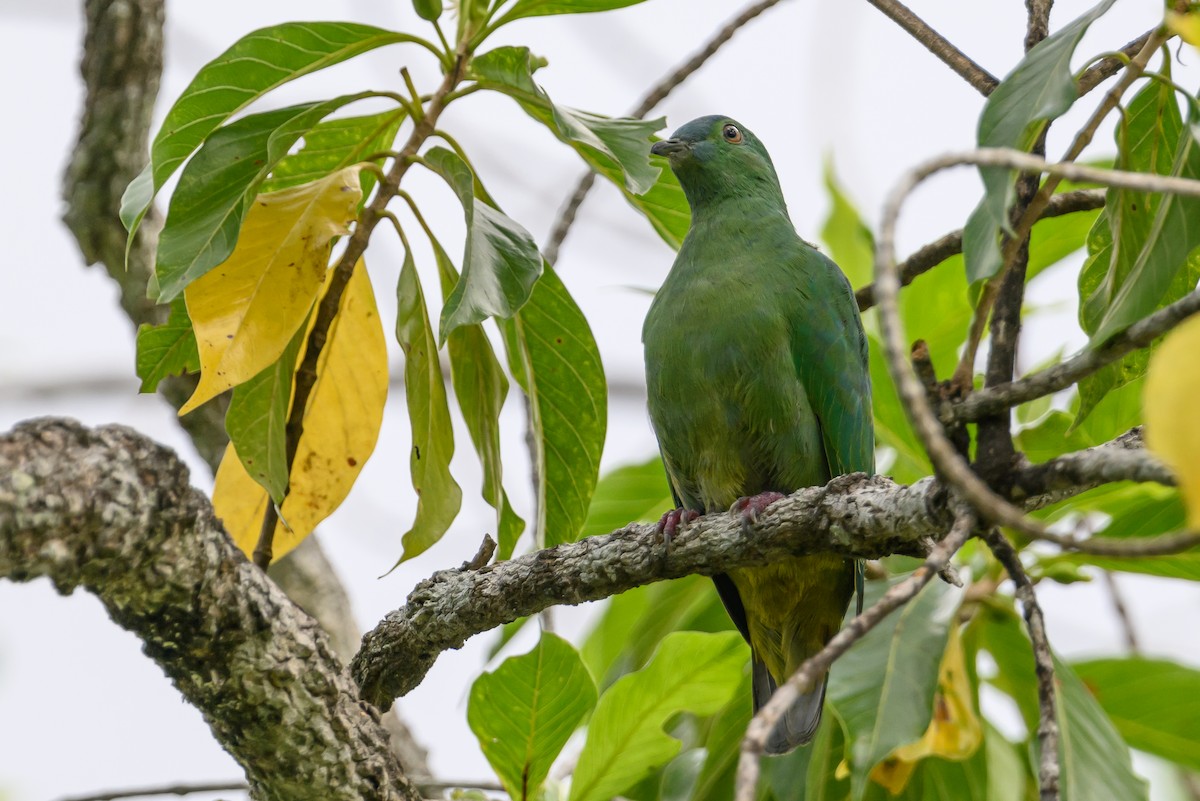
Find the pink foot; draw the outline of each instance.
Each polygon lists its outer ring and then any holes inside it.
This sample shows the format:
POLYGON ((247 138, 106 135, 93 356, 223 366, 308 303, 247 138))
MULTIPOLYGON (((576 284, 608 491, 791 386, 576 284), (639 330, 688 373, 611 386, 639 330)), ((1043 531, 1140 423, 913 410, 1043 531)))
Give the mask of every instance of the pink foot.
POLYGON ((753 496, 739 498, 731 507, 730 513, 741 513, 744 529, 757 522, 759 516, 772 504, 786 497, 782 492, 766 491, 753 496))
POLYGON ((678 508, 667 512, 662 517, 656 527, 659 534, 663 535, 664 543, 669 546, 680 527, 695 520, 701 515, 697 511, 678 508))

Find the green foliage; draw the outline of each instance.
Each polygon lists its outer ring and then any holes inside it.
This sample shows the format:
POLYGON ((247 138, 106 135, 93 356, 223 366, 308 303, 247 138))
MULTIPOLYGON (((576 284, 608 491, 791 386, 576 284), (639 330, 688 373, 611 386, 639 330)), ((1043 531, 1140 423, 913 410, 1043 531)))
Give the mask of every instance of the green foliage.
MULTIPOLYGON (((1049 122, 1065 113, 1078 97, 1078 89, 1070 67, 1071 57, 1089 26, 1107 11, 1115 0, 1104 0, 1091 10, 1037 44, 989 96, 979 122, 977 136, 979 147, 1004 147, 1029 150, 1049 122)), ((999 242, 1000 232, 1009 231, 1008 210, 1015 196, 1011 170, 994 167, 980 167, 986 195, 968 220, 964 232, 967 277, 970 284, 992 277, 1000 268, 1002 261, 999 242)))
MULTIPOLYGON (((828 688, 828 700, 845 726, 847 739, 846 757, 851 769, 851 798, 860 800, 864 796, 870 771, 896 747, 919 738, 929 724, 934 708, 934 694, 938 687, 938 671, 946 644, 950 625, 956 613, 960 594, 943 582, 930 583, 909 603, 859 640, 831 672, 828 688)), ((868 588, 867 605, 875 603, 886 587, 874 582, 868 588)))
POLYGON ((459 326, 477 324, 490 317, 510 319, 528 299, 541 272, 542 260, 530 234, 493 205, 476 196, 474 175, 468 165, 452 151, 438 147, 425 153, 423 163, 446 180, 462 204, 466 218, 467 233, 462 275, 443 306, 439 328, 439 341, 444 343, 448 334, 459 326))
POLYGON ((396 336, 405 354, 405 392, 412 432, 410 467, 413 486, 418 498, 417 512, 413 525, 403 536, 402 562, 421 553, 439 540, 457 515, 461 502, 461 490, 449 472, 454 445, 447 400, 437 348, 411 249, 407 249, 397 288, 398 302, 396 336))
POLYGON ((533 540, 540 547, 575 541, 579 537, 598 477, 600 456, 607 424, 607 389, 598 349, 585 318, 552 268, 547 264, 529 300, 513 317, 502 324, 511 371, 528 398, 538 484, 538 515, 533 540))
POLYGON ((747 651, 739 634, 731 632, 715 634, 676 632, 664 638, 657 652, 646 667, 619 680, 601 696, 588 729, 588 735, 572 780, 570 801, 604 801, 621 792, 670 759, 680 750, 680 742, 663 732, 663 725, 675 714, 684 711, 702 715, 711 714, 728 703, 740 681, 747 662, 747 651))
POLYGON ((162 378, 186 372, 199 372, 200 365, 196 341, 183 299, 179 298, 171 303, 168 320, 161 325, 153 326, 144 324, 139 327, 136 339, 136 374, 142 380, 140 392, 154 392, 162 378))
POLYGON ((527 654, 507 659, 495 672, 482 674, 473 684, 468 705, 468 721, 490 763, 514 801, 530 801, 536 798, 553 762, 575 729, 596 703, 596 687, 574 648, 554 634, 543 633, 537 646, 527 654))
POLYGON ((1161 757, 1195 771, 1200 770, 1200 671, 1166 660, 1130 657, 1102 659, 1076 663, 1072 666, 1080 681, 1111 719, 1117 730, 1132 747, 1161 757))

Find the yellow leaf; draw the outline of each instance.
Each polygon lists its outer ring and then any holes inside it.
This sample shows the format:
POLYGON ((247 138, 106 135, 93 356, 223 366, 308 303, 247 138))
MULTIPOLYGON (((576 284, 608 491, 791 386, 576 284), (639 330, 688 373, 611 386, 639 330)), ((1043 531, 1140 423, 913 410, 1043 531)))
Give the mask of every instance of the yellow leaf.
POLYGON ((982 727, 972 705, 972 695, 966 668, 959 627, 956 623, 952 627, 939 670, 938 685, 932 718, 924 735, 917 741, 898 747, 872 770, 870 777, 896 795, 904 789, 919 761, 927 757, 934 756, 949 760, 964 760, 974 754, 982 740, 982 727))
MULTIPOLYGON (((376 445, 388 389, 388 376, 385 339, 372 288, 364 266, 360 260, 351 277, 318 364, 317 378, 305 416, 304 429, 292 468, 288 493, 281 507, 281 520, 274 533, 273 550, 276 559, 295 547, 341 504, 376 445)), ((268 497, 267 492, 247 474, 230 443, 218 469, 213 495, 214 509, 241 550, 249 557, 257 542, 268 497)))
POLYGON ((1146 445, 1175 473, 1188 514, 1189 528, 1200 529, 1200 418, 1196 415, 1197 401, 1200 396, 1200 363, 1196 360, 1200 349, 1200 316, 1193 316, 1169 333, 1151 357, 1145 382, 1143 398, 1146 445))
POLYGON ((227 260, 190 284, 185 291, 186 304, 195 332, 201 365, 201 376, 194 394, 178 412, 183 415, 226 390, 243 383, 274 363, 307 317, 327 271, 330 241, 346 233, 362 195, 358 174, 362 166, 357 164, 310 183, 257 196, 243 223, 235 249, 227 260))
POLYGON ((1168 29, 1173 33, 1179 35, 1181 39, 1195 46, 1200 47, 1200 12, 1194 9, 1184 13, 1168 10, 1165 16, 1165 22, 1168 29))

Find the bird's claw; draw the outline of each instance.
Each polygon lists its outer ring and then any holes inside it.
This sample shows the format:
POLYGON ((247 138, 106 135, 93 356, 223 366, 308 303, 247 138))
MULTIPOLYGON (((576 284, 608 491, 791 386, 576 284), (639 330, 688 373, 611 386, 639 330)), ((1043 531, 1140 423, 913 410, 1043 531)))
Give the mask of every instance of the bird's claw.
POLYGON ((747 531, 751 525, 757 523, 759 515, 763 513, 770 505, 786 497, 783 493, 768 491, 751 496, 740 497, 731 507, 730 512, 741 515, 743 532, 747 531))
POLYGON ((656 526, 656 531, 662 538, 668 548, 680 527, 697 519, 700 515, 697 511, 680 508, 676 508, 665 513, 656 526))

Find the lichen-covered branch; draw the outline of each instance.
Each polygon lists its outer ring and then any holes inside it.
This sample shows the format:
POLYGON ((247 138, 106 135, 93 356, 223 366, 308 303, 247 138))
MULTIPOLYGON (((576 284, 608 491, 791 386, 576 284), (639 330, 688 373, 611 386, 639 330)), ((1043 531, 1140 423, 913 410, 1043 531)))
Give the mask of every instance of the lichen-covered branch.
MULTIPOLYGON (((653 525, 631 525, 609 534, 551 548, 479 569, 442 570, 416 586, 403 607, 389 614, 365 639, 351 667, 365 698, 383 708, 418 685, 441 651, 459 648, 469 637, 557 604, 574 604, 604 598, 643 584, 694 574, 710 575, 739 566, 761 565, 783 556, 827 552, 872 559, 893 553, 924 555, 929 542, 943 539, 955 519, 945 488, 931 477, 903 487, 884 477, 853 474, 833 479, 827 486, 803 489, 770 506, 750 531, 743 531, 740 515, 709 514, 686 526, 667 547, 653 525)), ((1129 456, 1141 443, 1137 434, 1065 459, 1078 482, 1073 491, 1063 487, 1057 460, 1015 471, 1015 481, 1027 494, 1022 505, 1031 510, 1113 480, 1166 480, 1170 478, 1150 455, 1138 450, 1140 461, 1129 456), (1113 455, 1119 466, 1110 469, 1104 455, 1113 455), (1039 487, 1037 476, 1048 482, 1039 487)))
POLYGON ((392 753, 377 711, 359 700, 356 688, 317 622, 294 605, 265 575, 245 560, 216 520, 207 499, 189 485, 187 468, 171 451, 124 427, 112 426, 91 430, 71 421, 44 419, 24 423, 0 438, 0 576, 23 582, 46 576, 64 594, 82 586, 97 595, 114 621, 142 639, 146 654, 156 661, 190 703, 200 709, 216 738, 244 769, 255 798, 273 801, 312 799, 420 799, 392 753))

